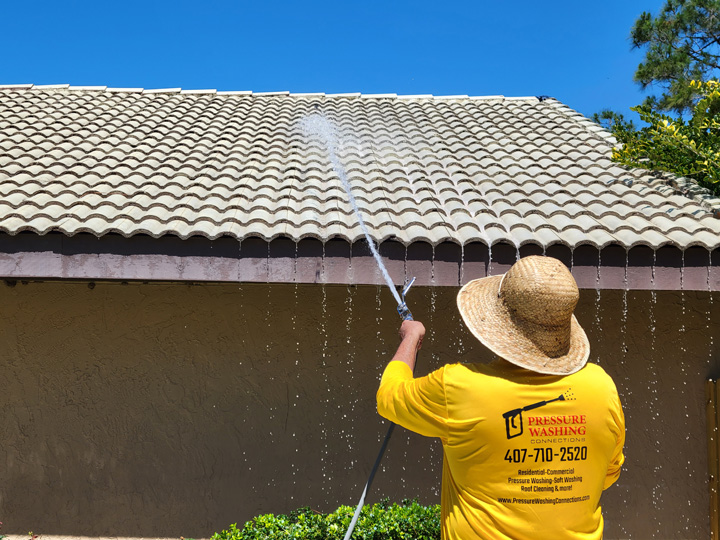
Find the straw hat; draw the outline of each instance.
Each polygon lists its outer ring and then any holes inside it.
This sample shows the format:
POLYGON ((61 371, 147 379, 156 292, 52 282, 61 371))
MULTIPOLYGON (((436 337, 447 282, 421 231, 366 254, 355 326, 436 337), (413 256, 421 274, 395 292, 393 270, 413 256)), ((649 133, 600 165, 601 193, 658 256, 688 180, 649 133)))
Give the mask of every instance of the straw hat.
POLYGON ((458 308, 467 327, 485 346, 509 362, 533 371, 547 374, 564 375, 576 372, 584 366, 588 358, 590 349, 587 337, 574 316, 573 311, 579 299, 579 290, 573 277, 565 265, 553 258, 541 256, 528 256, 515 263, 506 274, 474 280, 466 284, 459 293, 457 298, 458 308))

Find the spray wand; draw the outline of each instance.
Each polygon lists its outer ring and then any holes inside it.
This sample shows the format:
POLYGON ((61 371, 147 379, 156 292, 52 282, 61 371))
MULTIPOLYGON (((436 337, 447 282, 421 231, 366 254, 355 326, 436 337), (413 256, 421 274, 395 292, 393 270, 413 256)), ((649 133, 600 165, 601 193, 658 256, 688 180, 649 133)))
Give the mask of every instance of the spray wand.
MULTIPOLYGON (((364 504, 366 496, 372 483, 393 432, 396 424, 391 422, 367 481, 359 502, 344 538, 344 540, 350 540, 351 536, 364 504)), ((397 307, 398 313, 403 321, 408 320, 413 320, 413 316, 406 304, 405 297, 408 291, 415 281, 415 276, 404 287, 401 293, 401 301, 397 307)))
MULTIPOLYGON (((385 281, 397 302, 397 310, 402 320, 414 320, 405 301, 405 296, 414 282, 415 278, 405 285, 401 293, 398 293, 390 276, 382 261, 381 257, 364 221, 351 187, 347 174, 337 153, 341 145, 337 135, 336 127, 324 117, 319 110, 319 105, 315 104, 316 113, 305 117, 301 122, 301 127, 306 134, 317 135, 324 141, 332 167, 339 179, 351 205, 356 218, 378 267, 385 281)), ((349 540, 363 506, 366 495, 374 478, 395 426, 395 424, 391 423, 362 494, 361 498, 344 539, 349 540)))

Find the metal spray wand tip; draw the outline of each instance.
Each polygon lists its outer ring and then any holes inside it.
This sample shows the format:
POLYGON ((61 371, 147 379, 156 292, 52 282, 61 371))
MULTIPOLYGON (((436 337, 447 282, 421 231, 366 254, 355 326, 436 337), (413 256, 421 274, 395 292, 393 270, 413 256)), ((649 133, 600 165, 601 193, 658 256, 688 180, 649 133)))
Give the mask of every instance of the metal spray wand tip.
POLYGON ((410 288, 413 284, 416 278, 414 276, 404 287, 401 293, 402 303, 398 305, 397 310, 402 320, 413 320, 413 317, 411 313, 406 304, 405 297, 410 288))
POLYGON ((404 302, 405 295, 406 295, 410 288, 414 283, 416 277, 413 277, 404 287, 401 293, 404 302))

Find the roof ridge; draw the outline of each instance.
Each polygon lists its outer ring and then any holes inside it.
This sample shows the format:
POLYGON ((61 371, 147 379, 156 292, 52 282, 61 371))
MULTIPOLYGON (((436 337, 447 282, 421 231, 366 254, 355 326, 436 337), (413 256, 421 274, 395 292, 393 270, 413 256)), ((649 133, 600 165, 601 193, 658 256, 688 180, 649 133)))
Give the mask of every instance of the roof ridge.
MULTIPOLYGON (((646 170, 647 173, 664 182, 677 193, 695 202, 712 214, 720 216, 720 198, 713 196, 709 191, 690 179, 678 176, 668 172, 660 171, 646 170)), ((548 98, 552 106, 570 120, 581 126, 599 138, 613 147, 617 145, 618 141, 610 131, 565 104, 554 98, 548 98)), ((649 186, 657 190, 657 186, 649 186)))
POLYGON ((305 98, 351 98, 374 99, 417 99, 501 101, 540 101, 537 96, 469 95, 402 94, 392 93, 342 93, 271 91, 258 92, 250 91, 220 91, 216 89, 184 89, 179 87, 165 88, 154 88, 93 86, 89 85, 75 86, 68 84, 49 84, 45 85, 25 84, 0 84, 0 90, 20 90, 43 91, 50 90, 54 91, 63 90, 79 92, 95 92, 149 94, 216 95, 234 95, 260 97, 273 96, 279 96, 305 98))
POLYGON ((573 109, 564 103, 555 98, 549 97, 542 101, 546 102, 571 121, 577 124, 597 137, 598 139, 607 144, 612 148, 618 143, 612 133, 600 125, 594 122, 584 115, 573 109))
MULTIPOLYGON (((720 197, 713 196, 710 190, 701 186, 695 181, 686 177, 674 175, 673 173, 663 171, 659 171, 655 173, 658 178, 664 180, 668 186, 672 188, 676 193, 680 194, 697 203, 703 208, 714 215, 716 217, 720 217, 720 197)), ((655 171, 647 171, 652 173, 655 171)))

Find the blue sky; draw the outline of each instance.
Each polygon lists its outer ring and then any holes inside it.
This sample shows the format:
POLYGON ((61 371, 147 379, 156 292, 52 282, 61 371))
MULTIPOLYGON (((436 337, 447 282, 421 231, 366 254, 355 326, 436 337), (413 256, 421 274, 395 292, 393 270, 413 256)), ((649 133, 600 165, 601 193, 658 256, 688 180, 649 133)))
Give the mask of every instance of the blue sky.
POLYGON ((631 26, 642 11, 658 12, 663 0, 547 1, 373 1, 211 1, 46 1, 8 2, 3 6, 4 18, 0 83, 99 85, 125 87, 310 92, 349 92, 450 95, 454 94, 523 96, 550 95, 588 116, 606 106, 623 112, 642 101, 643 95, 631 79, 643 53, 631 50, 628 37, 631 26))

